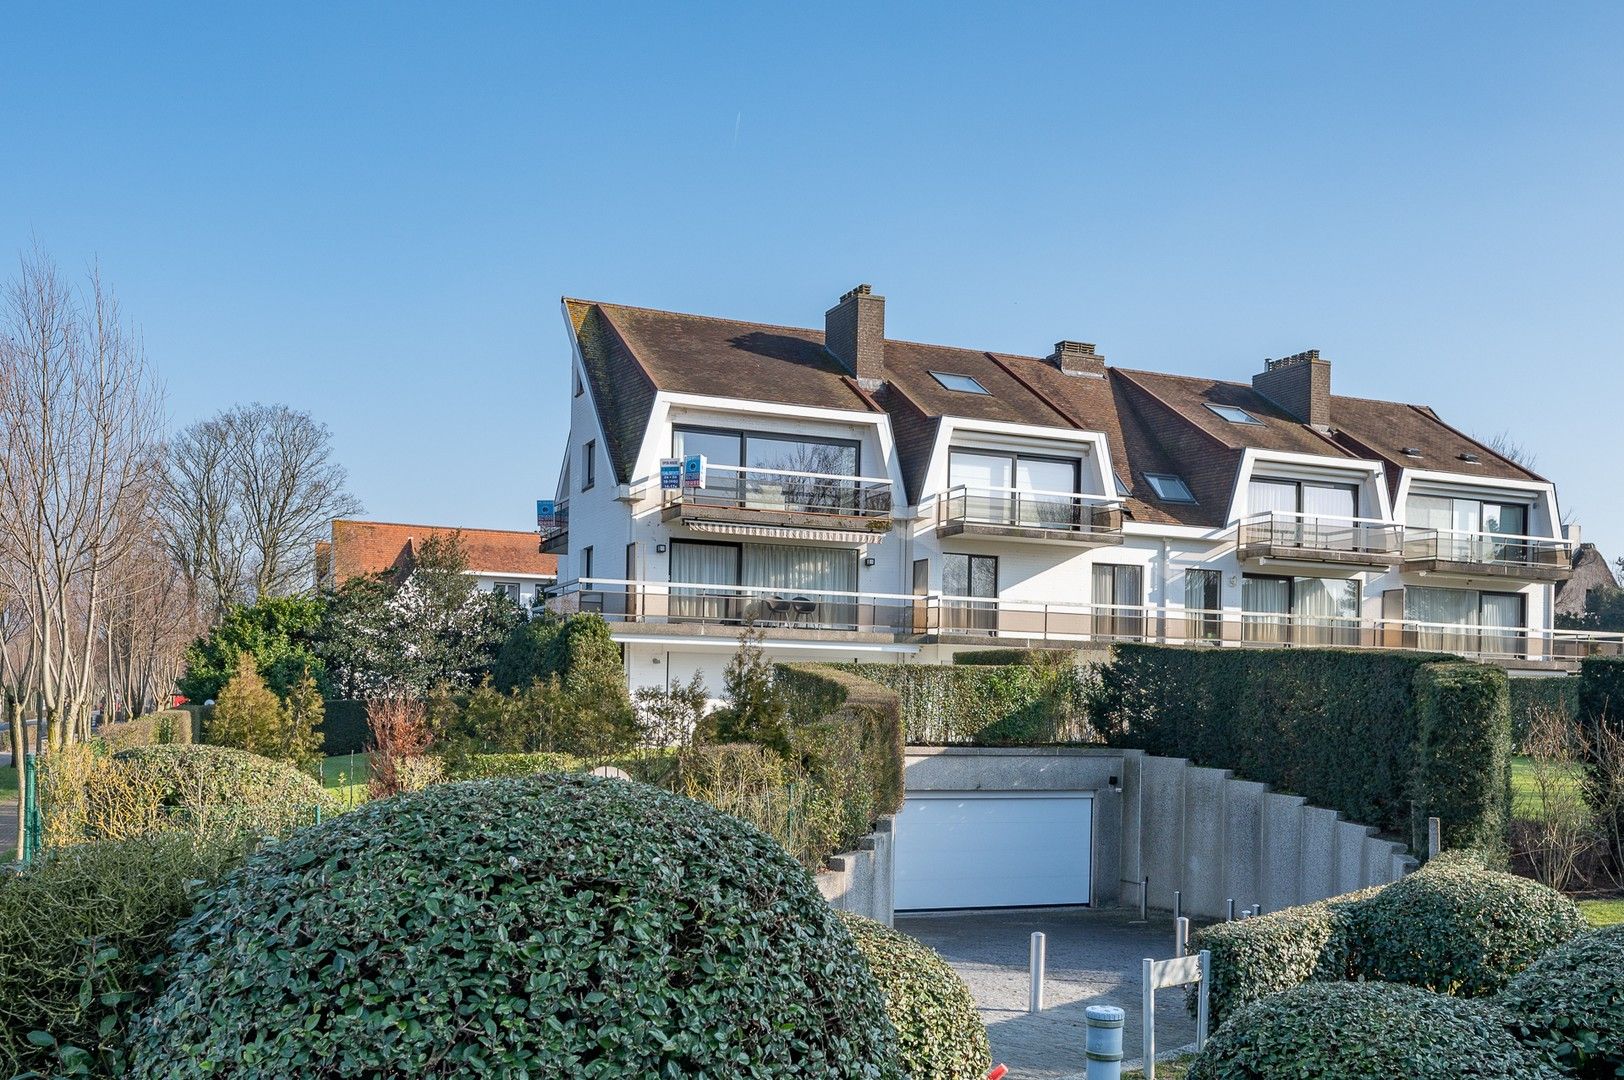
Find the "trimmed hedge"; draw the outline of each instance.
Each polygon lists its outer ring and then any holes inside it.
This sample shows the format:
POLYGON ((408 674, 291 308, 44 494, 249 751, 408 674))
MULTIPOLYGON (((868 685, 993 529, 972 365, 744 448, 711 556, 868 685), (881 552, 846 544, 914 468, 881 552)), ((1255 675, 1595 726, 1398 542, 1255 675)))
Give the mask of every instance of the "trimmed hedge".
POLYGON ((1505 708, 1504 674, 1495 668, 1463 662, 1443 654, 1327 649, 1247 650, 1123 644, 1101 672, 1092 701, 1094 720, 1113 745, 1142 749, 1156 755, 1188 758, 1307 798, 1313 804, 1339 810, 1352 820, 1411 838, 1412 850, 1425 850, 1424 820, 1431 814, 1441 817, 1447 844, 1491 833, 1504 812, 1483 794, 1502 782, 1504 751, 1494 744, 1503 717, 1461 714, 1457 709, 1505 708), (1436 775, 1424 773, 1422 691, 1427 694, 1425 766, 1443 770, 1436 775), (1435 664, 1450 670, 1429 676, 1423 688, 1420 673, 1435 664))
POLYGON ((1305 984, 1246 1007, 1215 1032, 1189 1071, 1187 1080, 1368 1080, 1394 1078, 1409 1080, 1554 1080, 1561 1075, 1515 1040, 1508 1029, 1510 1015, 1491 1003, 1452 998, 1411 987, 1379 983, 1305 984))
MULTIPOLYGON (((1617 733, 1624 729, 1624 657, 1590 657, 1581 662, 1578 714, 1579 723, 1594 745, 1596 732, 1602 728, 1617 733)), ((1593 757, 1587 762, 1586 799, 1599 820, 1613 850, 1610 855, 1617 865, 1624 868, 1624 808, 1611 793, 1616 779, 1608 775, 1608 767, 1593 757), (1610 813, 1614 821, 1605 820, 1610 813)))
POLYGON ((190 913, 198 890, 216 881, 243 858, 242 846, 200 844, 174 833, 116 841, 99 841, 47 850, 25 869, 0 875, 0 973, 0 1075, 118 1075, 122 1061, 123 1023, 131 1009, 149 996, 154 987, 145 966, 156 958, 174 927, 190 913))
POLYGON ((983 1080, 992 1065, 987 1033, 967 984, 938 953, 911 937, 869 919, 847 912, 839 913, 880 988, 890 1020, 897 1030, 901 1066, 916 1080, 983 1080))
POLYGON ((128 721, 106 725, 97 730, 96 735, 111 750, 150 745, 183 745, 195 742, 192 713, 187 710, 176 708, 156 711, 128 721))
POLYGON ((1099 741, 1087 719, 1087 700, 1098 668, 1067 663, 1021 664, 1009 665, 847 664, 831 665, 889 688, 900 696, 908 744, 1002 746, 1016 746, 1099 741))
POLYGON ((325 757, 365 752, 370 742, 365 701, 360 700, 334 699, 325 702, 325 712, 323 721, 317 728, 323 739, 321 752, 325 757))
POLYGON ((1426 835, 1428 815, 1440 817, 1444 849, 1471 849, 1485 854, 1495 865, 1505 865, 1511 796, 1511 733, 1507 676, 1499 669, 1471 662, 1428 664, 1417 670, 1414 684, 1418 717, 1418 746, 1414 786, 1415 814, 1411 829, 1417 851, 1427 850, 1418 840, 1426 835))
POLYGON ((778 665, 773 676, 790 701, 788 722, 792 755, 806 776, 833 797, 840 808, 839 843, 848 845, 869 832, 876 818, 899 812, 904 798, 903 768, 904 738, 900 696, 879 684, 847 670, 823 665, 778 665))
POLYGON ((363 806, 266 848, 200 902, 197 913, 175 933, 162 972, 164 990, 132 1023, 131 1078, 201 1078, 227 1071, 244 1080, 320 1075, 677 1077, 690 1075, 901 1080, 895 1036, 878 988, 842 924, 803 870, 767 836, 706 806, 647 786, 583 776, 543 775, 524 779, 447 784, 363 806))
POLYGON ((1572 719, 1578 716, 1580 680, 1569 676, 1515 677, 1508 680, 1514 749, 1519 750, 1523 747, 1534 715, 1539 710, 1551 710, 1572 719))
MULTIPOLYGON (((681 751, 671 786, 677 793, 705 803, 753 825, 780 843, 784 849, 811 870, 821 869, 830 855, 845 846, 844 810, 833 794, 808 778, 797 765, 770 748, 750 743, 701 745, 681 751)), ((865 833, 873 822, 871 817, 861 827, 865 833)))
POLYGON ((962 666, 999 666, 1022 665, 1063 664, 1076 663, 1077 653, 1068 650, 1048 649, 991 648, 960 651, 953 654, 952 664, 962 666))
POLYGON ((1581 933, 1587 925, 1577 907, 1563 895, 1528 879, 1484 869, 1474 853, 1446 853, 1400 882, 1240 921, 1217 924, 1195 931, 1192 948, 1211 950, 1210 1006, 1215 1023, 1244 1006, 1301 983, 1371 979, 1404 983, 1465 996, 1495 993, 1538 956, 1581 933))
POLYGON ((1549 1057, 1570 1076, 1590 1078, 1624 1076, 1624 924, 1586 933, 1539 958, 1512 981, 1498 1000, 1515 1016, 1518 1036, 1526 1044, 1549 1057))

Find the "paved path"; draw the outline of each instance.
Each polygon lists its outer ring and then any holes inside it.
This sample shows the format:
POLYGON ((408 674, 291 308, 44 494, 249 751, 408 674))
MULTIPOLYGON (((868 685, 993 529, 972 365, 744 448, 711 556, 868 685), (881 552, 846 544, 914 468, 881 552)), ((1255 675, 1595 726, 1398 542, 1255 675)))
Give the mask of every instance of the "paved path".
MULTIPOLYGON (((895 926, 941 952, 969 985, 988 1030, 994 1062, 1009 1065, 1009 1080, 1069 1080, 1081 1077, 1086 1067, 1084 1009, 1093 1004, 1116 1005, 1127 1012, 1124 1049, 1128 1058, 1138 1058, 1142 1048, 1140 962, 1146 957, 1165 959, 1172 955, 1173 932, 1170 917, 1153 915, 1149 926, 1132 924, 1136 911, 1073 909, 1030 909, 1013 911, 896 916, 895 926), (1028 1014, 1030 933, 1046 933, 1047 972, 1044 1012, 1028 1014)), ((1182 990, 1170 989, 1158 993, 1156 1035, 1158 1047, 1165 1050, 1194 1041, 1194 1022, 1185 1010, 1182 990)))

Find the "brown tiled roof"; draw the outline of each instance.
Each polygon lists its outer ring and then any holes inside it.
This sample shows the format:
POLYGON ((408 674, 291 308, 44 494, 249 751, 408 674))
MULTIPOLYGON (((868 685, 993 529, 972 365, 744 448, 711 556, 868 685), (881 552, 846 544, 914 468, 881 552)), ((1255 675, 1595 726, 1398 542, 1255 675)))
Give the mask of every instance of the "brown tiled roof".
MULTIPOLYGON (((337 519, 332 522, 330 549, 331 585, 340 585, 354 577, 383 572, 406 570, 412 565, 414 548, 433 535, 457 534, 470 571, 489 574, 557 575, 557 556, 539 553, 537 533, 521 531, 476 529, 337 519)), ((318 542, 318 556, 325 544, 318 542)))
POLYGON ((564 300, 586 361, 586 371, 618 481, 628 482, 657 390, 815 407, 889 412, 909 500, 917 503, 942 418, 950 416, 1103 432, 1117 470, 1132 490, 1125 509, 1134 521, 1212 527, 1225 523, 1243 451, 1249 448, 1386 462, 1390 485, 1405 467, 1483 476, 1540 479, 1446 424, 1426 407, 1332 396, 1330 431, 1321 431, 1300 422, 1246 383, 1108 367, 1105 379, 1064 373, 1046 359, 886 339, 884 346, 885 385, 867 393, 823 347, 823 332, 577 300, 564 300), (1157 498, 1145 478, 1148 472, 1184 478, 1198 503, 1166 503, 1157 498), (983 395, 947 390, 931 372, 970 375, 990 393, 983 395), (1232 424, 1205 407, 1209 404, 1239 406, 1260 421, 1256 424, 1232 424), (1418 460, 1400 453, 1408 445, 1423 451, 1418 460), (1461 453, 1476 453, 1481 463, 1461 461, 1461 453))

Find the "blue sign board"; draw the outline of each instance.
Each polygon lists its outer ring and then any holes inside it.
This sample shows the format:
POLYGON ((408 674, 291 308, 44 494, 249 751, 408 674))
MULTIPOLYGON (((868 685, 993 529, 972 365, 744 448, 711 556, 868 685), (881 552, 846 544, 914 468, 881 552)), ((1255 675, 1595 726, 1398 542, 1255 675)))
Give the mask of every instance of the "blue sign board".
POLYGON ((672 458, 661 459, 660 466, 660 489, 665 490, 675 490, 680 488, 682 484, 683 464, 682 459, 672 458))
POLYGON ((556 500, 536 500, 537 525, 538 529, 548 528, 556 523, 556 500))
POLYGON ((707 459, 705 455, 689 455, 682 460, 682 483, 684 488, 702 489, 706 487, 705 478, 707 459))

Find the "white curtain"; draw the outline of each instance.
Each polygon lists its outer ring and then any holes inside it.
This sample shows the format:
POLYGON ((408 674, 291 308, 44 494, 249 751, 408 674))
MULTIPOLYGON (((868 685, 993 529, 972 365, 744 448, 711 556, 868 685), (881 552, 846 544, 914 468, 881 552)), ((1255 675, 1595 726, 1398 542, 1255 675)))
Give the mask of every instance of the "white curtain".
POLYGON ((1478 619, 1478 595, 1475 591, 1430 587, 1406 587, 1404 596, 1405 618, 1416 623, 1444 624, 1417 627, 1420 648, 1446 651, 1470 651, 1475 638, 1478 619))
POLYGON ((1293 586, 1294 614, 1301 632, 1295 640, 1325 644, 1350 643, 1356 641, 1359 610, 1359 585, 1357 581, 1341 579, 1296 578, 1293 586))
POLYGON ((1499 653, 1520 653, 1524 651, 1520 644, 1522 635, 1516 631, 1524 626, 1524 597, 1515 594, 1482 593, 1479 602, 1480 621, 1485 630, 1483 636, 1483 651, 1499 653), (1496 633, 1494 628, 1506 628, 1506 632, 1496 633))
MULTIPOLYGON (((738 548, 728 545, 673 541, 670 550, 670 575, 673 582, 686 584, 714 586, 734 586, 738 584, 738 548)), ((672 616, 712 621, 736 617, 736 598, 731 588, 718 588, 672 589, 672 616)))
POLYGON ((1242 586, 1243 631, 1246 641, 1277 642, 1287 640, 1291 602, 1291 584, 1290 579, 1244 576, 1242 586))
MULTIPOLYGON (((779 603, 789 601, 792 606, 788 611, 779 610, 775 616, 787 616, 790 621, 824 626, 849 627, 856 625, 856 598, 818 595, 825 592, 855 592, 857 588, 857 551, 806 546, 746 544, 743 549, 741 584, 777 590, 772 599, 779 603)), ((767 601, 766 594, 754 593, 750 595, 758 607, 767 601)))

